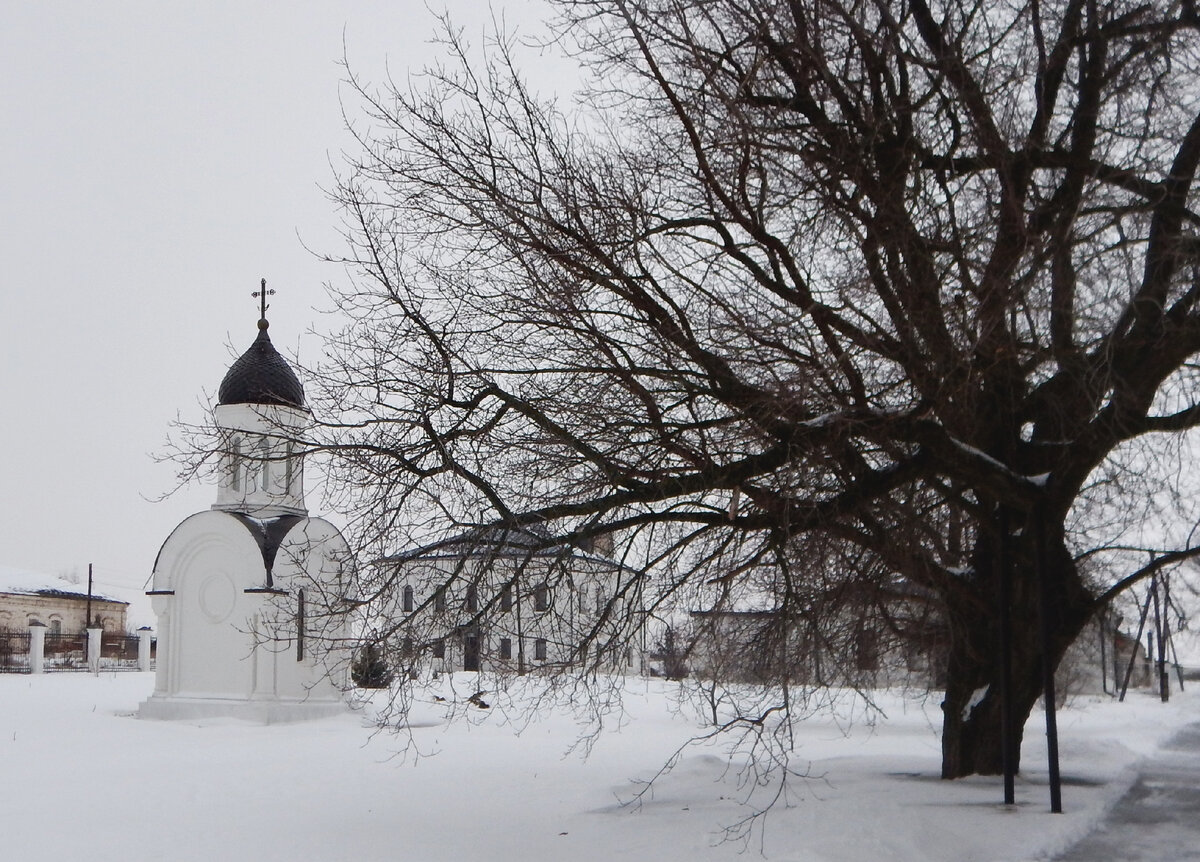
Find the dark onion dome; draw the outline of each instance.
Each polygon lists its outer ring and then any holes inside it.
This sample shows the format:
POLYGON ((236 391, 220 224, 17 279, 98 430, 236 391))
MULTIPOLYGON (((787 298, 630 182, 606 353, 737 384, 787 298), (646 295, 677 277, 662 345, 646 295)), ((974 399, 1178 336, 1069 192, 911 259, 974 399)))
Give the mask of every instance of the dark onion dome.
POLYGON ((299 408, 304 408, 304 392, 299 380, 284 358, 276 351, 267 333, 267 320, 259 320, 259 334, 249 349, 238 358, 226 374, 219 388, 218 401, 219 405, 242 404, 271 404, 299 408))

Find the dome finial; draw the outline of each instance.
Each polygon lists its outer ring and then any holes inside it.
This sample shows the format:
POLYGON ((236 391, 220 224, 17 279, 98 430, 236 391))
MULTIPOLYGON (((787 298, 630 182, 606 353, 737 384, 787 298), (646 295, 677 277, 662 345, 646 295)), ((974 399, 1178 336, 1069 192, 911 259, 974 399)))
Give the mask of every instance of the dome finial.
POLYGON ((266 313, 268 306, 266 299, 268 295, 275 295, 275 289, 266 289, 266 279, 262 277, 260 291, 253 292, 252 296, 256 298, 260 298, 261 306, 260 318, 258 322, 258 328, 265 331, 269 325, 266 317, 266 313))
POLYGON ((251 295, 260 300, 259 332, 253 343, 228 370, 218 390, 218 405, 243 404, 271 404, 304 409, 304 396, 302 385, 287 362, 274 348, 267 330, 269 325, 265 315, 269 307, 266 297, 276 294, 274 290, 267 289, 265 277, 259 290, 251 295))

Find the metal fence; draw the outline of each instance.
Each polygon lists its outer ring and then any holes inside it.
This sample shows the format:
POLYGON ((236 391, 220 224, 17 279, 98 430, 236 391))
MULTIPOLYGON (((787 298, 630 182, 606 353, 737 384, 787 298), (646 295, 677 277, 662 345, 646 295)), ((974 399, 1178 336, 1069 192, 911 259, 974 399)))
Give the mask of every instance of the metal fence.
MULTIPOLYGON (((101 669, 112 670, 138 670, 138 659, 139 637, 116 633, 107 633, 102 634, 102 643, 100 663, 101 669)), ((151 654, 153 662, 154 647, 152 641, 151 654)))
MULTIPOLYGON (((47 631, 44 636, 43 671, 48 672, 88 671, 86 632, 73 634, 47 631)), ((106 671, 138 671, 139 636, 106 632, 101 637, 100 669, 106 671)), ((30 673, 29 657, 31 636, 29 631, 0 629, 0 673, 30 673)), ((151 644, 150 663, 153 670, 156 650, 153 639, 151 644)))
POLYGON ((44 668, 46 672, 73 671, 87 670, 86 652, 87 646, 87 635, 47 632, 45 636, 44 657, 44 668))
POLYGON ((0 629, 0 673, 26 673, 30 672, 29 663, 29 645, 31 637, 28 631, 12 631, 0 629))

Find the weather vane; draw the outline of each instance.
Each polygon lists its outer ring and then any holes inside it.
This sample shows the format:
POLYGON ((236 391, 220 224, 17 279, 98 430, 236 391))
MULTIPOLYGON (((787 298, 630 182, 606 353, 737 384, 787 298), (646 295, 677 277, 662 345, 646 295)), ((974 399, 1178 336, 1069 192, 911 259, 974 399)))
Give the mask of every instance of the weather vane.
POLYGON ((252 296, 261 300, 261 320, 266 320, 266 312, 268 307, 267 302, 267 296, 274 295, 276 291, 273 289, 268 290, 266 287, 266 278, 261 279, 261 287, 260 291, 253 292, 252 296))

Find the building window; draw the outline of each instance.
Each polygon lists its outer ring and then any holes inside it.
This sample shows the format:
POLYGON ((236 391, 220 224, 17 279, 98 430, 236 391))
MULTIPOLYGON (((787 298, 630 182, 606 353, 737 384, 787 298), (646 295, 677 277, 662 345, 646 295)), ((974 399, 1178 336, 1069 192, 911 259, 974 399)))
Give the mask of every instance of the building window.
POLYGON ((410 585, 404 587, 403 594, 403 611, 407 613, 413 612, 415 607, 415 596, 413 587, 410 585))
POLYGON ((549 610, 550 606, 550 598, 548 585, 543 583, 538 585, 534 591, 534 607, 535 611, 542 612, 549 610))
POLYGON ((512 609, 512 585, 505 585, 502 591, 500 599, 500 610, 503 612, 510 612, 512 609))
POLYGON ((443 588, 437 590, 434 597, 434 608, 435 612, 444 612, 446 609, 445 589, 443 588))
POLYGON ((60 635, 62 630, 62 623, 61 619, 51 618, 49 625, 49 634, 56 635, 60 635))
POLYGON ((294 442, 289 440, 286 445, 285 474, 285 492, 289 494, 292 492, 293 478, 293 468, 294 442))
POLYGON ((262 438, 259 443, 258 448, 258 455, 260 463, 260 477, 258 489, 265 492, 269 490, 270 476, 270 452, 268 442, 266 438, 262 438))
POLYGON ((401 645, 401 652, 403 656, 408 657, 413 654, 414 644, 412 637, 403 637, 401 645))
POLYGON ((465 600, 466 611, 473 614, 478 612, 479 607, 478 596, 478 589, 474 584, 467 587, 466 596, 466 602, 465 600))
POLYGON ((547 657, 547 641, 543 638, 537 638, 534 643, 534 655, 536 660, 546 661, 547 657))
POLYGON ((239 437, 232 440, 231 449, 231 486, 233 491, 240 491, 242 483, 241 478, 242 467, 241 448, 241 441, 239 437))
POLYGON ((505 637, 500 639, 499 648, 499 657, 506 660, 512 658, 512 642, 511 638, 505 637))
POLYGON ((445 657, 445 641, 440 639, 433 643, 432 650, 432 654, 434 658, 441 659, 445 657))
POLYGON ((599 615, 603 614, 606 609, 607 604, 607 600, 604 588, 601 586, 596 586, 595 591, 596 613, 599 615))

